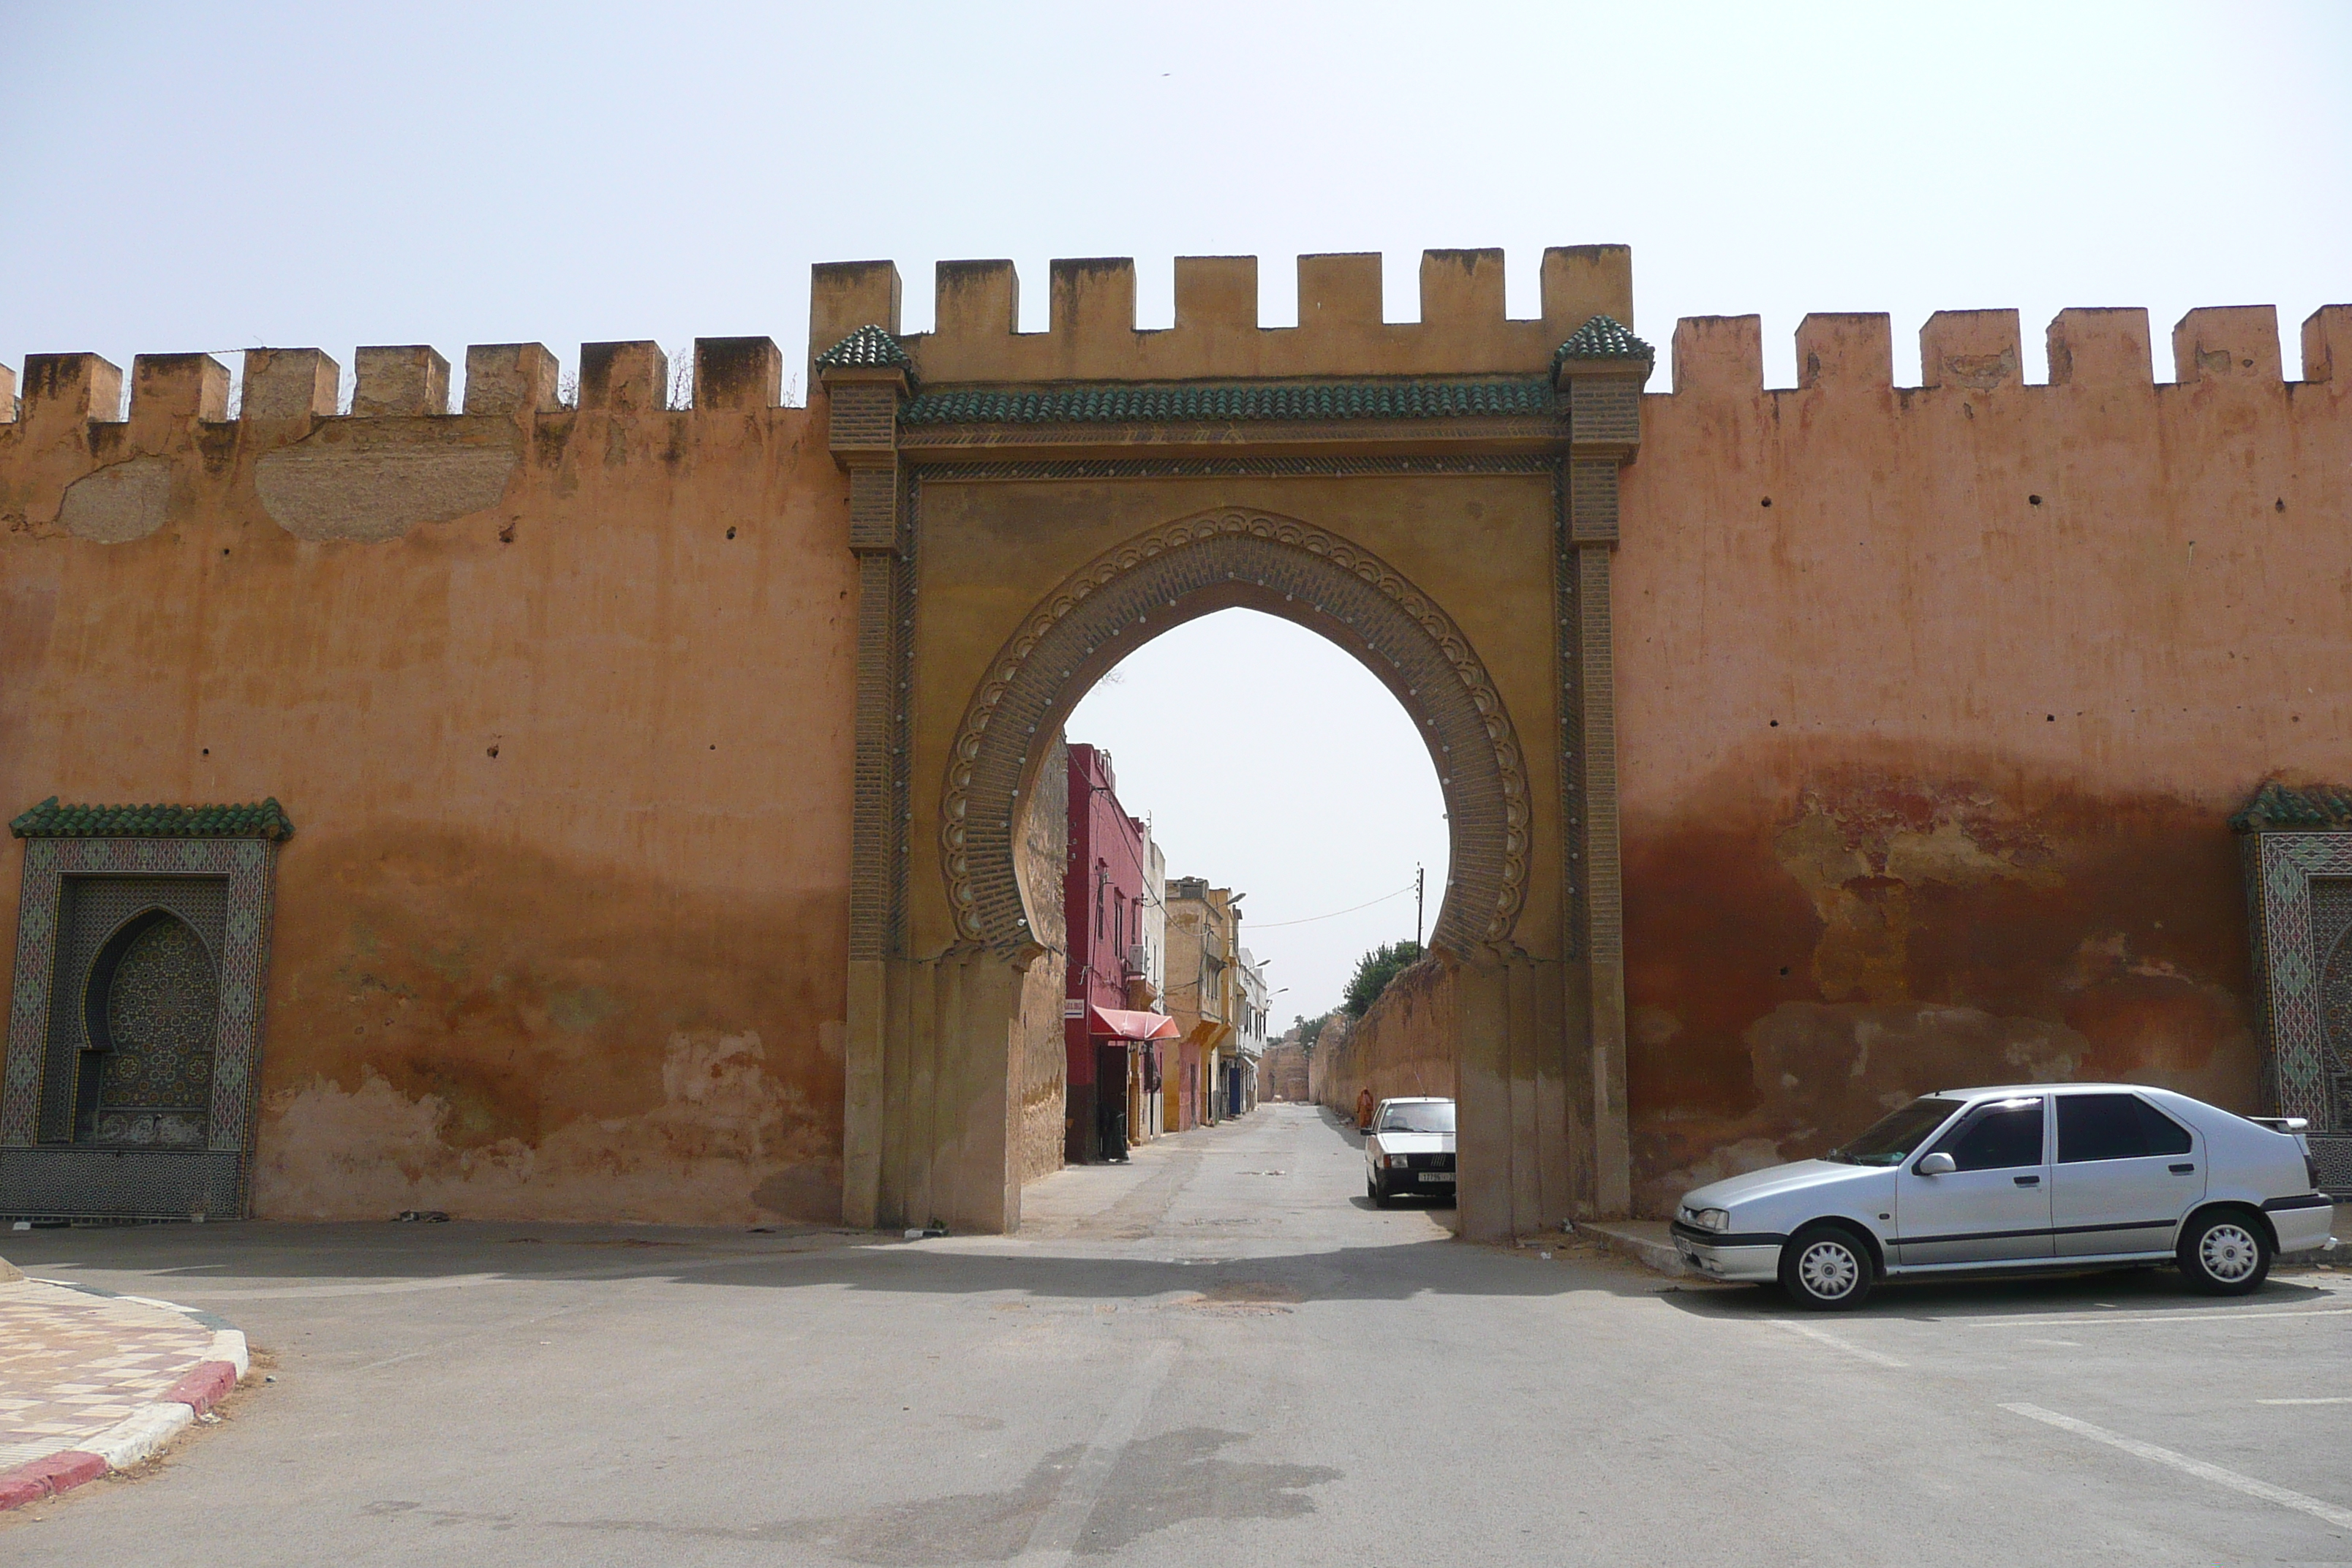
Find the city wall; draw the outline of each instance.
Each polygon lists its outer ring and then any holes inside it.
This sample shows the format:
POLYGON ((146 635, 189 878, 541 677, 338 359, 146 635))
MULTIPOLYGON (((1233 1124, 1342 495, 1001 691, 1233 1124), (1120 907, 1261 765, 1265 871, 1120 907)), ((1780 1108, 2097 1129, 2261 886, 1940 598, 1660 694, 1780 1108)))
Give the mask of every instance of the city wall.
POLYGON ((2342 674, 2352 583, 2352 308, 2329 307, 2303 329, 2304 381, 2286 384, 2270 308, 2193 311, 2172 334, 2169 384, 2156 383, 2144 310, 2067 310, 2049 325, 2050 384, 2023 385, 2014 311, 1938 314, 1921 331, 1924 387, 1894 388, 1886 317, 1811 316, 1798 333, 1799 388, 1765 390, 1755 317, 1685 320, 1675 328, 1673 390, 1644 398, 1642 457, 1625 471, 1615 605, 1631 1093, 1637 1210, 1661 1214, 1691 1182, 1827 1148, 1910 1093, 1967 1083, 2060 1078, 2153 1081, 2252 1111, 2262 1104, 2262 1053, 2235 843, 2224 822, 2265 777, 2339 781, 2352 775, 2352 686, 2342 674))
MULTIPOLYGON (((839 1211, 854 569, 845 546, 845 484, 825 451, 822 413, 779 406, 773 345, 730 339, 702 345, 693 410, 667 409, 667 372, 653 344, 587 345, 576 408, 560 405, 554 359, 534 344, 474 350, 462 413, 446 413, 446 370, 428 349, 361 350, 354 412, 335 416, 336 366, 309 350, 247 355, 240 417, 227 418, 226 370, 203 355, 141 357, 123 419, 121 378, 93 355, 32 360, 18 420, 0 426, 0 802, 238 802, 276 795, 297 824, 278 861, 253 1205, 262 1216, 380 1218, 413 1207, 474 1216, 719 1222, 835 1219, 839 1211)), ((0 875, 0 928, 14 932, 23 843, 9 840, 0 875)))
POLYGON ((1396 1096, 1455 1095, 1456 986, 1454 963, 1437 954, 1403 969, 1360 1017, 1350 1021, 1334 1017, 1325 1029, 1310 1059, 1316 1100, 1352 1118, 1361 1091, 1369 1089, 1375 1101, 1396 1096))
MULTIPOLYGON (((234 420, 225 369, 201 355, 142 356, 124 379, 92 355, 36 356, 0 442, 0 803, 282 800, 298 827, 278 856, 254 1201, 269 1216, 372 1216, 412 1206, 487 1216, 729 1221, 839 1213, 857 591, 846 478, 826 450, 826 407, 778 407, 779 357, 766 340, 705 340, 685 409, 653 344, 587 344, 572 407, 544 349, 509 343, 471 352, 461 413, 429 349, 361 350, 352 412, 335 413, 336 366, 312 351, 254 351, 234 420)), ((1675 330, 1674 385, 1643 398, 1640 457, 1622 471, 1612 644, 1636 1208, 1655 1213, 1687 1182, 1823 1147, 1904 1095, 1956 1082, 2042 1076, 2143 1078, 2252 1110, 2263 1092, 2238 864, 2224 819, 2263 780, 2352 777, 2342 638, 2352 600, 2352 309, 2330 307, 2304 328, 2304 380, 2287 384, 2268 309, 2195 311, 2175 331, 2162 384, 2143 311, 2068 311, 2050 327, 2051 384, 2024 385, 2012 312, 1940 314, 1923 331, 1924 387, 1895 388, 1885 317, 1812 316, 1799 335, 1800 387, 1766 390, 1754 318, 1686 320, 1675 330)), ((1324 325, 1248 337, 1196 310, 1158 352, 1234 376, 1332 374, 1355 331, 1375 374, 1497 373, 1574 326, 1566 260, 1539 323, 1464 324, 1458 365, 1422 329, 1324 325)), ((1377 1094, 1426 1089, 1453 973, 1438 965, 1371 1010, 1352 1047, 1377 1094)), ((1052 1069, 1022 1003, 1005 1136, 1024 1178, 1044 1168, 1052 1069)), ((926 374, 951 381, 962 343, 1010 310, 991 270, 948 279, 926 374)), ((1022 342, 1040 377, 1141 373, 1088 359, 1078 331, 1022 342)), ((1118 304, 1115 268, 1056 271, 1056 322, 1118 304)), ((1500 321, 1500 275, 1442 262, 1424 287, 1471 289, 1500 321)), ((1247 293, 1238 266, 1181 272, 1196 302, 1247 293)), ((21 844, 0 868, 0 920, 13 929, 21 844)), ((1555 717, 1513 699, 1523 734, 1549 735, 1555 717)))

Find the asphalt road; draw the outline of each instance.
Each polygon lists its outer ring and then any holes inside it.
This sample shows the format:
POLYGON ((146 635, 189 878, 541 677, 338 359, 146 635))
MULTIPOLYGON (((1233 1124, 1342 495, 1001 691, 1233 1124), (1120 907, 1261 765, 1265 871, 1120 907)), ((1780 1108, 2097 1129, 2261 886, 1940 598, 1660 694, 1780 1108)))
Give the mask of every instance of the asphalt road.
POLYGON ((146 1476, 101 1483, 0 1521, 0 1561, 20 1566, 216 1557, 250 1568, 278 1564, 1164 1563, 1168 1564, 2352 1563, 2352 1272, 2294 1270, 2242 1302, 2189 1296, 2169 1270, 1970 1287, 1887 1288, 1857 1314, 1810 1316, 1756 1289, 1675 1283, 1572 1246, 1496 1250, 1452 1241, 1447 1210, 1370 1208, 1353 1138, 1306 1107, 1271 1106, 1241 1122, 1156 1143, 1126 1168, 1067 1171, 1031 1189, 1020 1237, 908 1241, 637 1227, 226 1225, 0 1235, 26 1271, 205 1306, 244 1326, 275 1375, 146 1476))

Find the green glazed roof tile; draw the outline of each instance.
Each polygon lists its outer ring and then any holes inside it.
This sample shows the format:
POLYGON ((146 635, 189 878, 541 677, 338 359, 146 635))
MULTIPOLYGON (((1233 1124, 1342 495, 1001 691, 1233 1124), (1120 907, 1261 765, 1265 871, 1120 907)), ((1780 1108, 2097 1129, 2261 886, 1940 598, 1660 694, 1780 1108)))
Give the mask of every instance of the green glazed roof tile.
POLYGON ((1547 380, 1288 384, 1087 385, 1029 392, 936 390, 920 394, 901 406, 903 425, 1154 423, 1443 418, 1489 416, 1550 416, 1555 410, 1552 388, 1547 380))
POLYGON ((2230 828, 2238 833, 2270 831, 2352 831, 2352 795, 2326 785, 2294 789, 2273 781, 2263 784, 2251 803, 2229 819, 2230 828))
POLYGON ((274 797, 254 804, 187 806, 166 805, 60 805, 55 795, 15 818, 9 826, 16 837, 258 837, 282 841, 293 833, 293 825, 274 797))
POLYGON ((1596 314, 1568 338, 1555 353, 1553 363, 1555 372, 1562 362, 1570 360, 1598 361, 1613 360, 1654 361, 1653 347, 1607 314, 1596 314))
POLYGON ((912 360, 896 338, 877 325, 863 325, 815 357, 818 368, 911 368, 912 360))

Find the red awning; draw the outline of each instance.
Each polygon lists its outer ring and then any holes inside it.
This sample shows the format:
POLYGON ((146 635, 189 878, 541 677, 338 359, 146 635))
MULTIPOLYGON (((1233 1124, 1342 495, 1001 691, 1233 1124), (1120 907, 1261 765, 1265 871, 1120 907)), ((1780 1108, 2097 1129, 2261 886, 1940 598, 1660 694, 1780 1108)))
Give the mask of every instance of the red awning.
POLYGON ((1176 1020, 1166 1015, 1096 1006, 1091 1009, 1094 1025, 1091 1033, 1139 1041, 1177 1037, 1180 1032, 1176 1020))

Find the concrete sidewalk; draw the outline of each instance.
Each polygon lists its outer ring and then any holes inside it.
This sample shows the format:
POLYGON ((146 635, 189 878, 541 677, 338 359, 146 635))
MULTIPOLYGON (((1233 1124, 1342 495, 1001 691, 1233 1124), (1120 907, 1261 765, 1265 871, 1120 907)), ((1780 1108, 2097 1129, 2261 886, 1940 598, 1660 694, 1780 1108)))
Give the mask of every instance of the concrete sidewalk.
POLYGON ((163 1301, 28 1279, 0 1259, 0 1510, 16 1508, 148 1458, 229 1391, 248 1370, 245 1336, 207 1314, 163 1301))
POLYGON ((1579 1221, 1573 1223, 1572 1233, 1599 1244, 1601 1249, 1643 1264, 1669 1277, 1684 1277, 1696 1273, 1683 1262, 1674 1244, 1667 1221, 1625 1220, 1606 1222, 1579 1221))

